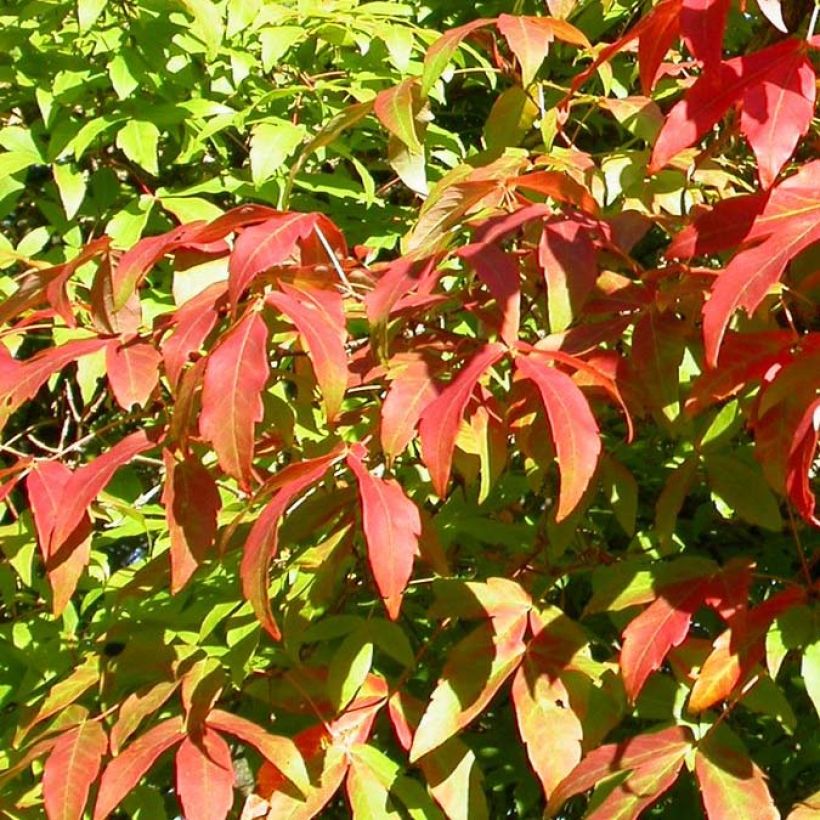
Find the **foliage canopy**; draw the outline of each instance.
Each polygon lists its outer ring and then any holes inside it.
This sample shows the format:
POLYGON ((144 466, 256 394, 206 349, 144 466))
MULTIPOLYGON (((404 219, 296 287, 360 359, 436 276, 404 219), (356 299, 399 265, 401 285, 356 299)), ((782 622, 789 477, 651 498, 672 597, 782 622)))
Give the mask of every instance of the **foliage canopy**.
POLYGON ((6 114, 0 134, 1 285, 0 422, 3 426, 0 543, 0 811, 10 818, 190 817, 594 817, 808 818, 820 811, 818 562, 817 450, 820 419, 820 135, 815 114, 818 15, 799 3, 760 2, 759 9, 716 0, 423 3, 242 0, 36 0, 2 12, 0 90, 6 114))

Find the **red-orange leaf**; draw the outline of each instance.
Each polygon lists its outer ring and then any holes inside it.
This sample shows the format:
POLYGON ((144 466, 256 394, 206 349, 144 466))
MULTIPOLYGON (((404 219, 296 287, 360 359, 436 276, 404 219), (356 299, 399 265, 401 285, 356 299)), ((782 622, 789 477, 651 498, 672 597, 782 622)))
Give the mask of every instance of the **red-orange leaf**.
POLYGON ((289 465, 277 475, 279 490, 254 524, 246 541, 240 571, 244 596, 251 604, 257 617, 262 625, 275 640, 279 640, 281 635, 271 612, 268 594, 268 571, 271 560, 276 555, 279 520, 293 500, 311 485, 321 479, 333 461, 341 456, 335 451, 327 455, 314 459, 289 465))
POLYGON ((419 428, 423 460, 429 471, 435 491, 441 498, 446 494, 457 432, 470 395, 484 372, 504 355, 505 349, 501 344, 490 344, 482 348, 441 392, 438 398, 426 407, 422 414, 419 428))
POLYGON ((56 516, 49 551, 50 558, 55 559, 62 548, 73 536, 74 532, 86 514, 88 506, 105 487, 119 468, 130 461, 135 456, 155 446, 155 442, 146 431, 140 430, 128 435, 104 453, 75 471, 65 487, 61 504, 56 516))
POLYGON ((242 294, 257 274, 285 261, 297 250, 299 240, 309 236, 316 226, 318 215, 314 213, 283 213, 260 224, 247 228, 238 236, 229 264, 229 294, 231 305, 236 306, 242 294))
POLYGON ((182 717, 178 716, 164 721, 143 734, 108 764, 101 778, 94 814, 94 820, 104 820, 133 789, 162 753, 183 739, 182 728, 182 717))
POLYGON ((548 417, 561 477, 559 500, 556 512, 556 521, 561 521, 573 511, 583 496, 596 470, 601 448, 598 426, 583 393, 568 375, 539 361, 535 356, 518 355, 516 359, 516 371, 536 385, 548 417))
POLYGON ((162 501, 165 509, 171 541, 170 555, 171 565, 171 589, 174 594, 185 585, 213 543, 217 529, 217 515, 222 505, 217 487, 209 472, 191 455, 178 463, 170 451, 164 450, 163 457, 166 468, 166 476, 162 501))
POLYGON ((507 42, 510 49, 518 60, 521 67, 522 84, 525 88, 531 83, 547 54, 552 41, 556 38, 581 47, 590 47, 589 41, 583 33, 565 21, 549 17, 533 17, 518 15, 501 14, 497 20, 497 28, 507 42))
POLYGON ((477 243, 462 247, 457 254, 467 260, 494 297, 501 314, 499 326, 499 335, 507 345, 514 346, 518 339, 520 320, 520 312, 521 290, 519 268, 515 259, 495 244, 477 243))
POLYGON ((660 667, 670 649, 681 644, 688 634, 692 616, 710 590, 710 575, 664 586, 659 592, 659 597, 627 626, 623 633, 623 644, 620 660, 627 695, 632 701, 636 699, 649 675, 660 667))
POLYGON ((176 388, 184 366, 193 352, 198 351, 213 328, 217 319, 217 302, 224 293, 225 284, 221 282, 211 286, 184 304, 175 314, 175 327, 173 333, 163 340, 162 353, 165 365, 165 370, 172 387, 176 388))
POLYGON ((48 820, 81 820, 91 784, 96 780, 108 743, 106 734, 99 721, 85 721, 59 737, 46 763, 43 772, 43 794, 48 820))
POLYGON ((186 737, 177 751, 175 762, 176 768, 176 792, 186 817, 198 820, 225 820, 232 806, 234 774, 229 746, 217 732, 206 727, 196 739, 186 737))
POLYGON ((110 344, 107 339, 92 338, 72 341, 58 347, 49 348, 21 363, 9 357, 0 371, 0 429, 11 414, 25 402, 34 397, 39 390, 53 374, 80 358, 95 352, 110 344))
POLYGON ((200 417, 200 430, 203 436, 214 445, 221 468, 228 474, 236 478, 246 490, 251 484, 255 424, 263 419, 264 408, 260 394, 267 381, 269 370, 267 348, 268 330, 264 320, 258 312, 250 312, 228 333, 208 357, 202 393, 202 411, 200 417))
POLYGON ((775 595, 751 610, 741 610, 730 618, 730 626, 714 642, 712 651, 704 662, 691 692, 688 707, 690 712, 697 713, 730 696, 749 676, 754 666, 764 659, 765 647, 765 634, 771 624, 778 615, 805 600, 805 590, 799 587, 792 587, 775 595))
POLYGON ((129 411, 136 405, 140 407, 145 406, 159 379, 159 366, 162 357, 151 343, 136 340, 122 344, 113 341, 106 349, 106 370, 110 386, 116 400, 124 410, 129 411))
POLYGON ((377 478, 370 473, 355 454, 349 454, 346 462, 355 475, 359 486, 362 509, 363 527, 367 544, 368 558, 372 573, 391 619, 398 619, 403 594, 412 573, 414 555, 418 550, 418 540, 421 533, 421 522, 418 508, 405 494, 400 484, 396 480, 377 478))
POLYGON ((778 820, 781 816, 774 804, 763 773, 751 760, 736 737, 724 724, 708 732, 699 745, 695 757, 695 771, 708 820, 727 820, 731 818, 742 818, 746 820, 778 820))
POLYGON ((309 779, 304 760, 294 741, 287 737, 271 734, 260 726, 237 715, 217 709, 209 711, 206 721, 208 726, 233 735, 243 742, 252 746, 294 784, 305 793, 310 787, 309 779))
POLYGON ((345 348, 346 335, 344 307, 341 295, 336 291, 311 288, 298 288, 281 283, 282 292, 273 292, 268 295, 267 302, 273 305, 295 325, 308 351, 316 377, 321 389, 329 422, 335 420, 341 407, 348 380, 347 354, 345 348))
POLYGON ((386 396, 382 404, 380 433, 382 448, 388 460, 393 459, 403 451, 414 435, 416 426, 426 406, 436 399, 437 394, 429 362, 422 358, 418 358, 400 366, 399 372, 392 380, 386 396))
POLYGON ((622 772, 630 773, 589 816, 599 820, 611 818, 637 818, 641 811, 659 798, 676 780, 692 741, 689 728, 675 726, 661 731, 639 735, 621 743, 604 745, 591 752, 559 785, 550 797, 549 810, 552 814, 569 798, 593 788, 605 779, 622 772))

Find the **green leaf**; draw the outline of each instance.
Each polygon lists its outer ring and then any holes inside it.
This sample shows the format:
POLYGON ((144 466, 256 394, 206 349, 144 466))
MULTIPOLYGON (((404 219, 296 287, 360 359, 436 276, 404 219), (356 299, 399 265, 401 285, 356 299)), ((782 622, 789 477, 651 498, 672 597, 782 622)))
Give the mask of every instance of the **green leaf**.
POLYGON ((294 153, 305 137, 306 131, 304 125, 295 125, 285 119, 260 123, 254 127, 250 146, 250 163, 252 180, 256 186, 260 186, 274 175, 288 169, 285 164, 285 160, 294 153))
POLYGON ((128 158, 155 176, 159 175, 157 152, 160 131, 154 123, 144 120, 131 120, 117 133, 116 144, 125 154, 128 158))
POLYGON ((818 715, 820 715, 820 640, 817 640, 804 650, 803 658, 801 664, 801 673, 803 677, 807 692, 813 703, 818 715))
POLYGON ((108 0, 77 0, 77 14, 80 32, 86 32, 92 27, 104 10, 107 4, 108 0))
POLYGON ((85 174, 72 164, 66 163, 54 163, 52 166, 54 177, 66 215, 67 219, 72 220, 77 213, 86 195, 86 183, 85 174))
POLYGON ((331 661, 328 672, 327 689, 330 700, 336 709, 341 710, 353 699, 370 672, 373 656, 373 644, 368 635, 366 626, 352 633, 344 640, 331 661))
POLYGON ((108 73, 110 78, 115 92, 120 101, 130 97, 132 93, 139 85, 138 79, 134 77, 124 55, 119 52, 108 65, 108 73))

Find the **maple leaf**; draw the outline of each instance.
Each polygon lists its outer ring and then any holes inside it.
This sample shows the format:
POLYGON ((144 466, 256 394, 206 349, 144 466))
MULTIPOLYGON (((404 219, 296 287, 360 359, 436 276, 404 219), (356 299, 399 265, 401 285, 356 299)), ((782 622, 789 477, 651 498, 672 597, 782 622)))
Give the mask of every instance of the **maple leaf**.
POLYGON ((431 362, 424 358, 411 359, 405 363, 394 356, 388 376, 391 380, 390 385, 381 407, 380 439, 386 458, 390 461, 400 454, 415 435, 415 429, 424 410, 438 396, 431 368, 431 362))
POLYGON ((267 351, 268 330, 264 320, 258 312, 252 310, 239 321, 208 356, 202 392, 202 408, 199 425, 202 436, 212 443, 223 470, 238 480, 245 490, 251 485, 255 424, 263 419, 264 408, 260 394, 267 381, 269 370, 267 351))
POLYGON ((130 793, 161 754, 182 741, 185 736, 182 732, 182 718, 178 716, 167 719, 140 736, 108 764, 101 777, 94 813, 94 820, 102 820, 112 813, 123 799, 130 793))
POLYGON ((478 627, 454 647, 449 655, 441 676, 418 726, 410 753, 411 762, 416 761, 448 740, 480 714, 498 690, 519 665, 526 647, 523 639, 527 624, 527 614, 525 610, 514 616, 496 618, 478 627))
POLYGON ((511 50, 518 60, 521 67, 521 82, 525 88, 530 85, 548 53, 550 46, 555 38, 583 48, 591 48, 590 43, 582 32, 565 21, 548 17, 534 17, 518 15, 500 14, 496 23, 498 30, 506 40, 511 50))
POLYGON ((238 236, 229 264, 229 296, 231 304, 235 308, 242 294, 250 284, 256 275, 284 262, 297 250, 299 240, 306 238, 315 230, 318 220, 318 215, 314 213, 281 213, 264 222, 247 228, 238 236))
POLYGON ((764 641, 766 632, 773 621, 778 615, 805 600, 805 589, 793 587, 776 594, 760 605, 749 610, 742 609, 729 619, 729 628, 719 635, 713 645, 713 650, 705 660, 693 687, 689 700, 688 708, 690 712, 697 713, 730 696, 738 686, 745 682, 755 664, 763 660, 765 650, 764 641))

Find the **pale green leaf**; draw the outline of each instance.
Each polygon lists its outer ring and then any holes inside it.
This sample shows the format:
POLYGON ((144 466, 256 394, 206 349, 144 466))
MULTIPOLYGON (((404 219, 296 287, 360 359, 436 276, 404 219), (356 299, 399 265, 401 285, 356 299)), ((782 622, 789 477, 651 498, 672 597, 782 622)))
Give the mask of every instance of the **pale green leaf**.
POLYGON ((64 164, 56 163, 52 166, 55 182, 59 191, 61 201, 66 214, 66 218, 70 220, 75 217, 85 197, 86 191, 86 179, 84 173, 69 162, 64 164))
POLYGON ((157 149, 160 133, 158 128, 154 123, 144 120, 131 120, 117 133, 116 144, 128 158, 156 177, 159 173, 157 155, 157 149))

